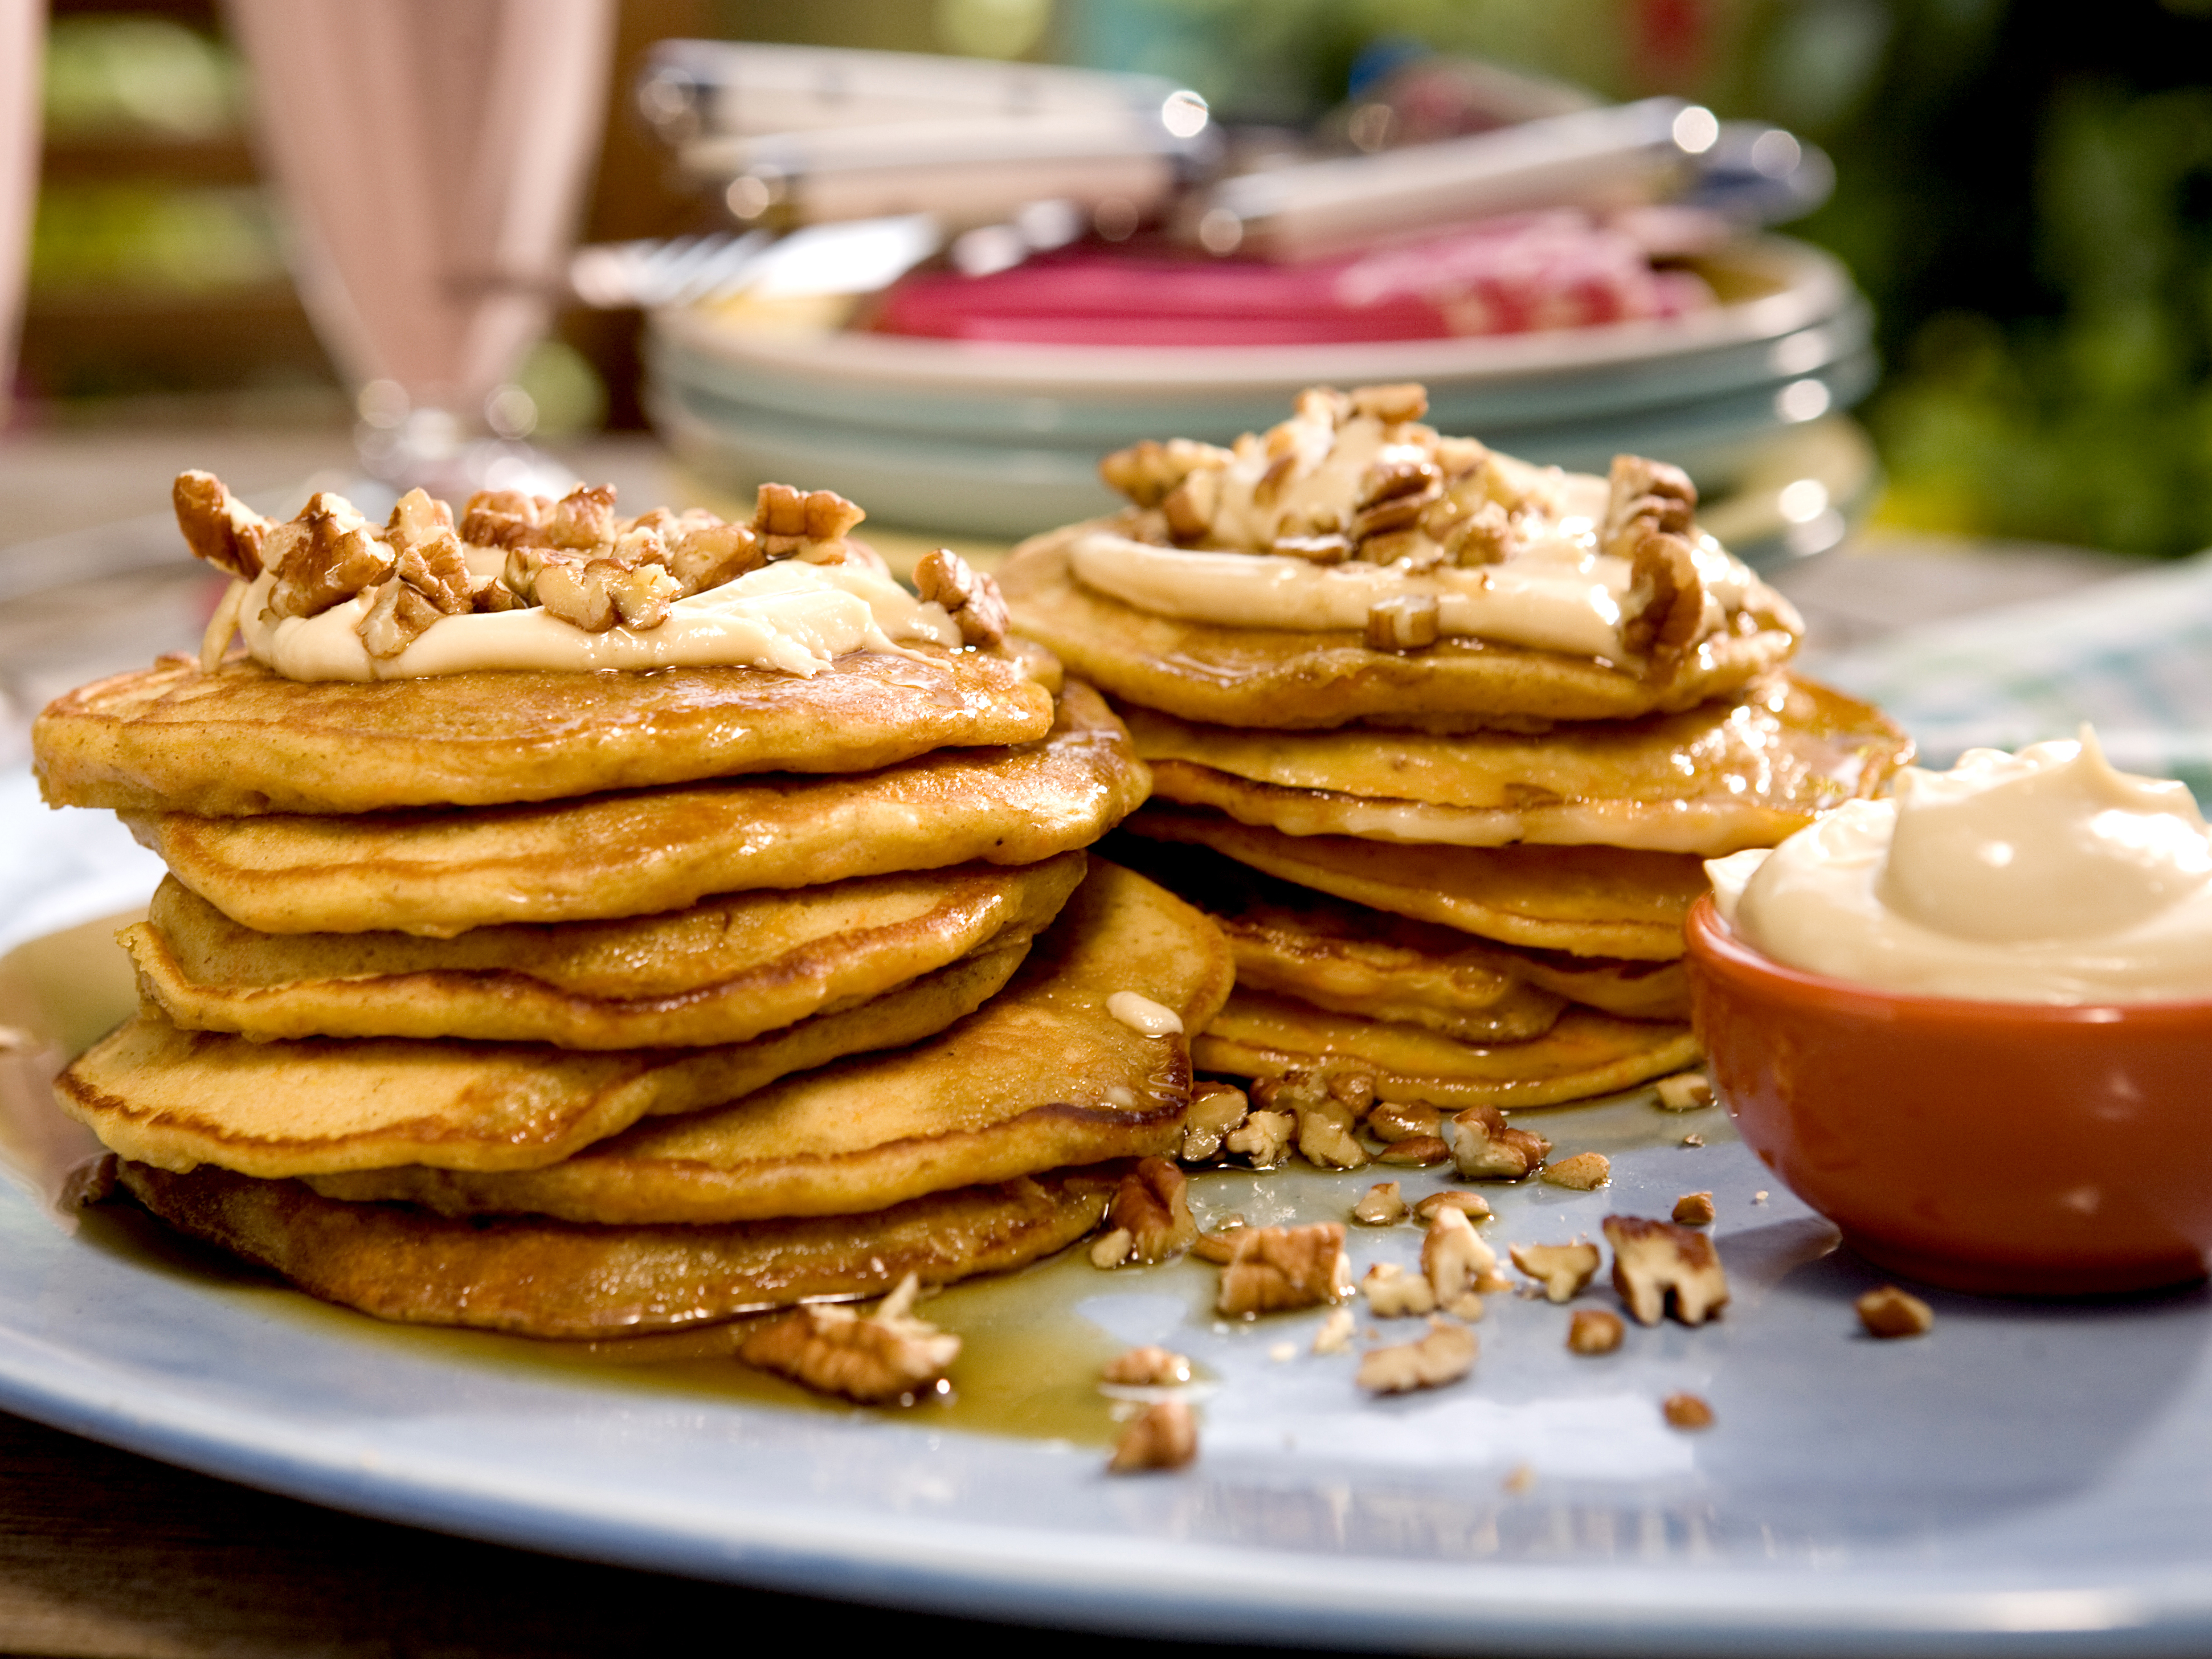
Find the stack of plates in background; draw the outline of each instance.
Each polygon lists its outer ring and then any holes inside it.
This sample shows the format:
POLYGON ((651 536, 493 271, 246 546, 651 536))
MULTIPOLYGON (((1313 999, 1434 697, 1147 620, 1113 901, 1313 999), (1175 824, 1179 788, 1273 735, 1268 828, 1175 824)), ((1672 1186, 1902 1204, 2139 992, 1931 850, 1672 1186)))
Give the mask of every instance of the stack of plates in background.
POLYGON ((1772 236, 1740 242, 1697 264, 1723 304, 1683 317, 1512 335, 1337 344, 1202 349, 984 343, 850 332, 749 332, 705 310, 672 309, 653 314, 647 343, 650 406, 665 437, 705 479, 738 494, 770 479, 846 493, 883 524, 956 537, 1010 540, 1116 507, 1095 471, 1100 456, 1140 439, 1183 436, 1224 443, 1280 420, 1302 387, 1419 380, 1429 386, 1432 424, 1535 461, 1602 473, 1616 452, 1653 455, 1689 468, 1717 508, 1748 489, 1759 500, 1737 505, 1726 540, 1767 566, 1826 550, 1876 482, 1869 452, 1854 425, 1834 417, 1869 391, 1876 374, 1869 311, 1839 263, 1808 245, 1772 236))

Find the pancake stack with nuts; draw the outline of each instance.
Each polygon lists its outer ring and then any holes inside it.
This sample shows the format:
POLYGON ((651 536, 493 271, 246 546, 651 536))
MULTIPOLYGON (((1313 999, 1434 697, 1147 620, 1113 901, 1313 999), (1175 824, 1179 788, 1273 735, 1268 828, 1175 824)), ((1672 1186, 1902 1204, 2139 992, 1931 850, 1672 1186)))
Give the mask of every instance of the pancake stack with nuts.
POLYGON ((1873 793, 1911 753, 1907 739, 1875 709, 1785 674, 1802 629, 1789 605, 1695 526, 1695 488, 1677 469, 1624 455, 1606 480, 1537 468, 1425 427, 1421 387, 1307 392, 1290 420, 1229 450, 1178 440, 1121 451, 1101 467, 1130 508, 1025 543, 1001 576, 1015 624, 1110 694, 1155 775, 1154 799, 1115 837, 1121 856, 1212 914, 1232 941, 1238 988, 1196 1046, 1200 1069, 1249 1079, 1332 1076, 1395 1109, 1369 1120, 1383 1139, 1430 1139, 1441 1113, 1549 1104, 1624 1089, 1692 1061, 1680 924, 1705 884, 1701 859, 1776 842, 1837 803, 1873 793))
MULTIPOLYGON (((1191 906, 1084 851, 1144 799, 1148 775, 1118 719, 1043 651, 1008 636, 996 588, 945 552, 924 560, 915 600, 849 533, 861 514, 836 496, 765 487, 750 524, 662 513, 617 519, 611 490, 477 496, 460 517, 416 491, 379 528, 327 495, 288 524, 262 520, 203 474, 177 489, 186 539, 237 578, 203 653, 80 689, 45 711, 34 742, 47 800, 118 811, 170 866, 146 921, 123 934, 143 989, 140 1012, 64 1073, 60 1098, 120 1157, 120 1182, 154 1212, 332 1298, 389 1318, 561 1337, 616 1338, 1018 1265, 1090 1231, 1127 1160, 1176 1146, 1190 1088, 1188 1042, 1228 992, 1226 946, 1191 906), (598 661, 635 661, 681 635, 690 665, 410 672, 432 653, 484 653, 482 623, 598 661), (289 678, 255 658, 295 660, 311 627, 359 659, 354 678, 289 678), (771 665, 695 660, 715 629, 738 634, 771 665), (878 642, 830 654, 831 623, 878 642)), ((902 1304, 863 1333, 878 1346, 914 1323, 902 1304)))

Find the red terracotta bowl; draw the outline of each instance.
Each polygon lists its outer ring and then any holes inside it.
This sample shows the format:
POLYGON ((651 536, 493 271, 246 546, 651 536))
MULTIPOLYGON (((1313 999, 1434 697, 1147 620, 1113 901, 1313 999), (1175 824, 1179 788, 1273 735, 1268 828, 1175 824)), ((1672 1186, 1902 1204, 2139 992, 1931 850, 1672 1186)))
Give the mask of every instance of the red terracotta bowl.
POLYGON ((2140 1291, 2203 1279, 2212 1240, 2212 1000, 2087 1006, 2011 1004, 1884 992, 1781 965, 1732 934, 1708 896, 1692 908, 1686 930, 1694 1024, 1711 1056, 1713 1079, 1744 1139, 1796 1194, 1836 1224, 1859 1254, 1898 1273, 1962 1290, 2027 1295, 2075 1295, 2140 1291))

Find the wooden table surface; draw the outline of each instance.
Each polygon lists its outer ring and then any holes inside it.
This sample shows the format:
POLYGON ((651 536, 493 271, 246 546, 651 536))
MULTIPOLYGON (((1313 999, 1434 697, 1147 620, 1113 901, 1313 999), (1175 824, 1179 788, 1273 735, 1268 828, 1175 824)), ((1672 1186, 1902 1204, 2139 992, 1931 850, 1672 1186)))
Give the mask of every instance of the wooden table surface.
MULTIPOLYGON (((940 1637, 966 1653, 1036 1650, 1077 1656, 1130 1649, 1128 1639, 1019 1629, 824 1601, 565 1560, 351 1516, 191 1474, 0 1413, 0 1655, 162 1656, 632 1654, 705 1641, 737 1644, 787 1631, 844 1645, 940 1637)), ((266 489, 346 457, 341 432, 267 437, 182 432, 53 436, 0 447, 0 562, 4 579, 11 546, 161 507, 178 466, 216 464, 245 489, 266 489)), ((1819 640, 1854 644, 1910 622, 2045 594, 2125 569, 2125 563, 2071 550, 2008 548, 1872 538, 1788 579, 1819 640)), ((27 714, 43 696, 121 664, 71 659, 65 594, 54 615, 20 611, 14 635, 0 615, 0 715, 1 765, 19 763, 27 714)), ((86 649, 131 655, 197 642, 189 592, 172 574, 167 588, 138 576, 139 632, 118 638, 112 586, 82 584, 86 649)), ((617 477, 640 502, 674 476, 640 442, 616 442, 584 452, 572 461, 589 477, 617 477)))

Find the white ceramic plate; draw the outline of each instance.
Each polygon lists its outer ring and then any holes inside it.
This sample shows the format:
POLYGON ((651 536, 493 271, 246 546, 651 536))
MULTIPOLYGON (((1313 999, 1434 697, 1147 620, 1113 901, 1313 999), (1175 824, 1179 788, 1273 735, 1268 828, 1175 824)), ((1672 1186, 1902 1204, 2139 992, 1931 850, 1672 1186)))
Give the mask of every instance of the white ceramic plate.
MULTIPOLYGON (((1178 1474, 1109 1480, 1097 1445, 961 1429, 963 1408, 878 1415, 744 1398, 697 1364, 672 1375, 520 1360, 501 1340, 404 1331, 316 1304, 106 1216, 70 1238, 24 1200, 0 1194, 0 1406, 182 1465, 368 1514, 581 1556, 838 1596, 1036 1622, 1260 1642, 1595 1653, 2185 1650, 2212 1638, 2212 1306, 2202 1292, 2123 1304, 2039 1307, 1940 1296, 1931 1336, 1883 1345, 1858 1334, 1849 1303, 1873 1278, 1770 1180, 1713 1109, 1676 1118, 1637 1097, 1528 1115, 1565 1149, 1607 1151, 1615 1177, 1606 1191, 1494 1190, 1493 1240, 1556 1240, 1592 1231, 1608 1211, 1662 1214, 1681 1191, 1711 1188, 1735 1299, 1717 1324, 1632 1330, 1620 1354, 1583 1360, 1563 1350, 1564 1309, 1492 1297, 1474 1377, 1441 1392, 1377 1402, 1357 1395, 1351 1358, 1308 1354, 1319 1313, 1224 1327, 1206 1310, 1214 1272, 1194 1262, 1104 1276, 1075 1258, 933 1304, 971 1343, 958 1376, 1003 1424, 1085 1421, 1088 1366, 1121 1342, 1168 1340, 1212 1373, 1198 1464, 1178 1474), (1718 1423, 1696 1437, 1662 1426, 1657 1401, 1680 1389, 1707 1398, 1718 1423)), ((88 815, 45 817, 19 773, 0 782, 0 926, 38 892, 47 926, 81 919, 151 874, 88 815)), ((1241 1209, 1255 1221, 1340 1215, 1373 1175, 1279 1174, 1201 1182, 1201 1210, 1241 1209)), ((1353 1262, 1415 1258, 1415 1232, 1354 1230, 1353 1262)))

